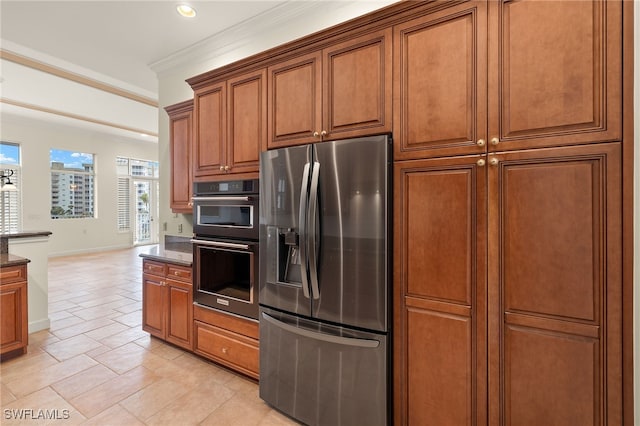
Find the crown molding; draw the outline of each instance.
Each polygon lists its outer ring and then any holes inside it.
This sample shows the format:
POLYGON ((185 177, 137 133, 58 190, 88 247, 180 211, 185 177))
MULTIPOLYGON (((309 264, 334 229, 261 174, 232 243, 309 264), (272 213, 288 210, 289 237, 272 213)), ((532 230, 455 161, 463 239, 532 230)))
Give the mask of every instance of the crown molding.
MULTIPOLYGON (((217 33, 165 58, 150 64, 150 68, 158 74, 164 73, 188 64, 207 63, 225 57, 235 52, 245 52, 244 57, 248 56, 321 30, 390 4, 398 0, 380 0, 355 2, 351 1, 342 1, 310 0, 300 1, 290 0, 223 31, 217 33), (256 46, 261 34, 282 34, 287 39, 279 40, 273 40, 274 45, 264 46, 256 46), (305 22, 310 23, 297 34, 293 33, 283 34, 283 28, 299 28, 300 24, 305 22), (324 18, 325 22, 321 20, 314 21, 313 16, 324 18)), ((227 63, 216 63, 216 68, 227 63)))

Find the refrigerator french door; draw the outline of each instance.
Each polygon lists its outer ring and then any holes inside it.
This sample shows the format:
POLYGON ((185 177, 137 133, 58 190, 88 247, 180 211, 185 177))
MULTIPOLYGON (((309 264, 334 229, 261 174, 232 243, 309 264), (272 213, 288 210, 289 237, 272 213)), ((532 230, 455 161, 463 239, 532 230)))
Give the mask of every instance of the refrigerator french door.
POLYGON ((260 216, 260 397, 289 415, 307 424, 349 425, 356 424, 387 424, 389 415, 389 379, 390 283, 390 204, 388 197, 390 188, 391 136, 383 135, 286 148, 264 152, 261 157, 260 174, 261 199, 260 216))

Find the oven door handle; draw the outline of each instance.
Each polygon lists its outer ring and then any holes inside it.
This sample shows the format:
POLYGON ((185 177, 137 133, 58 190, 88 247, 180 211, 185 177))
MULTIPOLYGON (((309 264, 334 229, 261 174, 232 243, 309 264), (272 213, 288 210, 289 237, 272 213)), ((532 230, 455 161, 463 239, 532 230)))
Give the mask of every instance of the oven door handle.
POLYGON ((247 250, 249 249, 249 245, 243 244, 223 242, 216 242, 212 241, 195 239, 190 239, 191 243, 204 245, 217 247, 224 248, 231 248, 247 250))
POLYGON ((193 198, 192 196, 192 201, 249 201, 253 198, 246 196, 238 196, 216 197, 210 197, 194 196, 193 198))

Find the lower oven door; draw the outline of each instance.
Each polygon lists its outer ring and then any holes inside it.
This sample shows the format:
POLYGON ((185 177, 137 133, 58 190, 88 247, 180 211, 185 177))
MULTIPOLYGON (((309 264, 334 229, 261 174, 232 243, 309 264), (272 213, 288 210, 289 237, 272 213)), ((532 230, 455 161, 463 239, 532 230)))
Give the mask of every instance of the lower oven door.
POLYGON ((254 319, 258 319, 258 286, 256 281, 258 268, 258 243, 254 242, 219 240, 196 238, 191 240, 193 244, 194 279, 195 283, 194 299, 196 303, 254 319))

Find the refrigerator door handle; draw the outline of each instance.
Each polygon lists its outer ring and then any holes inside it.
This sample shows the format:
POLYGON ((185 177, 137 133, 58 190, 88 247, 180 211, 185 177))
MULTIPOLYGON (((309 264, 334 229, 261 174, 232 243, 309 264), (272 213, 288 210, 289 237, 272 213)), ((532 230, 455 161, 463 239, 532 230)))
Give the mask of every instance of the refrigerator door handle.
POLYGON ((301 277, 303 293, 306 298, 310 298, 308 278, 308 271, 307 267, 308 263, 307 252, 307 200, 309 176, 310 163, 307 162, 304 167, 302 178, 301 192, 300 196, 299 213, 299 251, 301 270, 301 277))
POLYGON ((353 338, 337 336, 309 330, 304 328, 298 327, 288 324, 270 316, 264 312, 262 312, 262 318, 274 326, 295 334, 305 337, 326 342, 355 347, 370 348, 375 348, 379 347, 380 343, 378 340, 353 338))
POLYGON ((309 265, 311 286, 311 290, 313 299, 320 299, 318 280, 317 244, 318 214, 318 183, 320 166, 320 162, 314 162, 313 165, 310 192, 309 210, 308 213, 309 217, 307 223, 309 239, 308 252, 309 250, 309 265))

